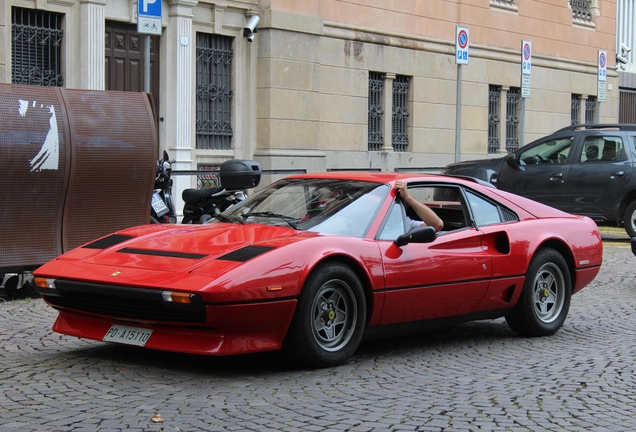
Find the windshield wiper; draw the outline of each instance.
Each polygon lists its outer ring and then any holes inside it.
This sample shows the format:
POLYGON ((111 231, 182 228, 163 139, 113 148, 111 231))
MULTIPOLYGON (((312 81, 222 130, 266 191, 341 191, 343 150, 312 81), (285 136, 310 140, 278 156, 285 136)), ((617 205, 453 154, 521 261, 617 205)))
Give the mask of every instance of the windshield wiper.
POLYGON ((251 216, 273 217, 278 218, 284 221, 295 230, 299 230, 297 226, 294 222, 295 218, 288 216, 271 212, 272 211, 267 211, 263 212, 251 212, 244 215, 244 218, 251 216))
POLYGON ((217 219, 220 221, 230 223, 236 223, 245 224, 243 221, 236 217, 229 217, 222 214, 215 214, 210 216, 215 219, 217 219))

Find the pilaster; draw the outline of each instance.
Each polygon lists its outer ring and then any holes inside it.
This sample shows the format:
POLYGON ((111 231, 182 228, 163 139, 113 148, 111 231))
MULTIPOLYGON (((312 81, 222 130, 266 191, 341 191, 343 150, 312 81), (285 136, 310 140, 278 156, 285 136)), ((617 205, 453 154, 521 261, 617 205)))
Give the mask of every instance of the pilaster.
POLYGON ((80 78, 79 76, 81 88, 93 90, 105 90, 105 16, 106 0, 80 0, 80 58, 83 60, 79 62, 80 78))
MULTIPOLYGON (((166 76, 170 78, 166 81, 165 123, 165 146, 176 161, 172 168, 177 171, 184 171, 196 169, 193 165, 193 151, 196 141, 194 130, 195 118, 195 109, 193 96, 195 90, 193 69, 196 46, 196 39, 193 30, 193 8, 198 2, 194 0, 168 0, 168 24, 164 31, 162 38, 167 47, 166 76)), ((177 210, 183 208, 181 196, 183 190, 192 187, 190 176, 174 176, 173 193, 177 210)))
POLYGON ((393 152, 392 139, 392 133, 393 127, 392 123, 393 119, 393 83, 396 77, 396 74, 390 73, 386 73, 385 76, 383 97, 383 103, 384 115, 382 119, 383 139, 383 143, 381 149, 382 152, 393 152))
POLYGON ((506 143, 507 114, 507 94, 510 89, 510 86, 502 86, 500 91, 499 102, 499 111, 498 116, 500 120, 499 122, 498 135, 499 148, 498 153, 501 154, 507 154, 506 143))
POLYGON ((588 95, 581 95, 579 101, 580 101, 579 105, 578 120, 578 124, 582 125, 586 123, 586 115, 587 103, 588 95))

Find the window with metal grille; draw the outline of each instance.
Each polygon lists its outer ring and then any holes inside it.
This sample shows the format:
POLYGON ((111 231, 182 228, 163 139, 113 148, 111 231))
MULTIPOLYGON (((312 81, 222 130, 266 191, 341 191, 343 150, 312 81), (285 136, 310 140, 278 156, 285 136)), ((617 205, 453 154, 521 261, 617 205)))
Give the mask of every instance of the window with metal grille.
POLYGON ((408 104, 408 98, 410 83, 410 77, 397 75, 393 82, 393 102, 392 125, 392 146, 394 151, 399 152, 407 151, 409 142, 408 138, 407 123, 409 115, 408 104))
POLYGON ((383 141, 382 124, 382 120, 384 113, 382 102, 385 75, 377 72, 369 72, 368 97, 368 151, 377 151, 381 150, 383 141))
POLYGON ((61 46, 63 37, 62 22, 64 15, 57 13, 13 7, 12 12, 12 83, 42 86, 62 86, 64 81, 61 71, 61 46))
POLYGON ((202 33, 197 33, 196 50, 196 149, 213 149, 217 150, 230 149, 233 135, 231 112, 231 101, 233 94, 231 87, 231 74, 233 54, 231 37, 202 33))
POLYGON ((520 88, 511 88, 507 91, 506 102, 506 151, 509 153, 516 151, 519 147, 518 124, 519 126, 520 88))
POLYGON ((500 119, 499 118, 499 106, 501 86, 489 85, 489 92, 488 96, 489 100, 488 105, 488 154, 496 154, 499 149, 499 142, 498 131, 500 119))
POLYGON ((572 94, 571 97, 571 124, 574 125, 579 123, 581 95, 576 94, 572 94))
POLYGON ((569 0, 570 5, 572 9, 573 14, 573 18, 576 20, 590 22, 592 21, 591 8, 591 0, 569 0))
POLYGON ((595 122, 596 105, 597 99, 595 96, 588 96, 588 99, 586 100, 585 107, 585 120, 586 124, 591 124, 595 122))

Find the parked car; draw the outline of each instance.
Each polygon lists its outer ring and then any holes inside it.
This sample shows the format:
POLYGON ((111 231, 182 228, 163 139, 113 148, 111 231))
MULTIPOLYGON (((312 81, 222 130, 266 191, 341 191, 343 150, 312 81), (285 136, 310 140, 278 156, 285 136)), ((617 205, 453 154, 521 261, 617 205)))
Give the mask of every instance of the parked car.
POLYGON ((525 336, 546 336, 556 333, 566 320, 572 295, 594 280, 602 263, 602 245, 597 225, 587 217, 570 215, 553 208, 495 188, 484 182, 447 176, 398 173, 332 173, 295 175, 274 183, 202 225, 148 225, 122 230, 72 250, 35 270, 34 286, 48 304, 60 312, 52 330, 66 335, 170 351, 214 355, 225 355, 284 349, 307 365, 321 367, 342 364, 354 353, 362 338, 504 316, 512 330, 525 336), (409 194, 430 206, 443 219, 444 227, 438 234, 433 227, 419 226, 405 234, 406 210, 394 188, 397 179, 409 183, 409 194))
POLYGON ((636 160, 636 124, 588 124, 565 127, 548 136, 535 141, 506 156, 492 159, 459 162, 447 165, 441 173, 470 176, 489 181, 500 189, 521 195, 573 214, 586 215, 598 222, 622 223, 630 237, 636 237, 636 171, 634 167, 636 160))

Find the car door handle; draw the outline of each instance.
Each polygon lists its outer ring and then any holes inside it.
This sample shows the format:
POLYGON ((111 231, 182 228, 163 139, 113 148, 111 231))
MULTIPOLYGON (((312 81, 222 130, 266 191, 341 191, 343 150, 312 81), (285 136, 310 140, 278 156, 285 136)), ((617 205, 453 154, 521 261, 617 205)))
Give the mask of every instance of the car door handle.
POLYGON ((563 173, 559 172, 558 173, 554 173, 550 178, 550 180, 561 180, 563 177, 563 173))
POLYGON ((626 173, 623 171, 619 171, 612 173, 610 177, 611 179, 615 179, 623 176, 626 173))

